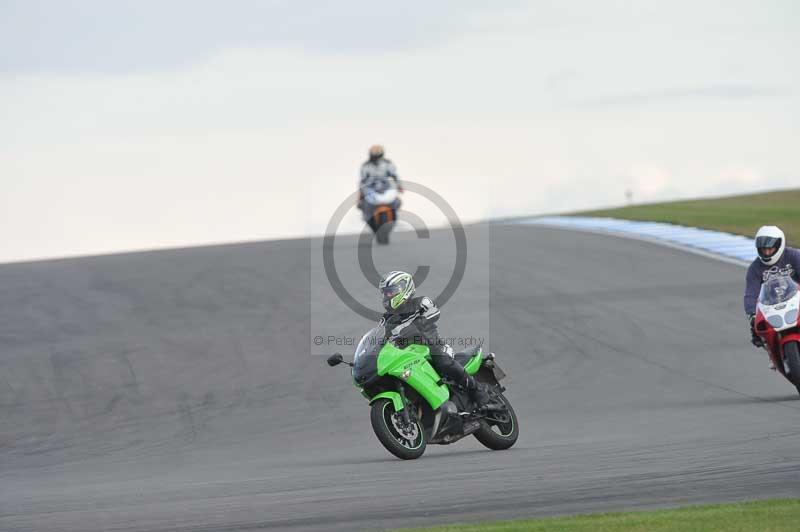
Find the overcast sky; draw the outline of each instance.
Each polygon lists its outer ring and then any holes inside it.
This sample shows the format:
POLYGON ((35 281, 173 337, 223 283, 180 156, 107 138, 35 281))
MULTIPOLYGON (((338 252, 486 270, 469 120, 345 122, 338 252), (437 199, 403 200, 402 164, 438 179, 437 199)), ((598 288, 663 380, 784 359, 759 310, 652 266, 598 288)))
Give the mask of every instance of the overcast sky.
MULTIPOLYGON (((62 1, 0 0, 0 239, 0 261, 292 236, 321 232, 334 208, 354 189, 359 166, 370 143, 382 142, 403 176, 428 185, 447 198, 463 219, 570 210, 623 203, 626 187, 641 201, 734 193, 798 185, 800 5, 795 1, 546 2, 408 1, 401 3, 354 1, 62 1)), ((423 199, 408 197, 405 205, 425 216, 433 210, 423 199)), ((344 229, 359 228, 355 211, 345 220, 344 229)))

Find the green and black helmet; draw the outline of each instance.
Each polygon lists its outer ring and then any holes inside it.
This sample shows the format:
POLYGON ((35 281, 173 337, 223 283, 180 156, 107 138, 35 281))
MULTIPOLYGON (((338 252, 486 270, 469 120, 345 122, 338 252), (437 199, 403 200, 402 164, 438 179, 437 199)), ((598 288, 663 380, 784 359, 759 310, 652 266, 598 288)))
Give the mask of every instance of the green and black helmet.
POLYGON ((415 291, 415 285, 411 274, 401 271, 392 271, 386 275, 379 285, 381 291, 383 296, 382 302, 385 309, 390 312, 396 309, 411 298, 415 291))

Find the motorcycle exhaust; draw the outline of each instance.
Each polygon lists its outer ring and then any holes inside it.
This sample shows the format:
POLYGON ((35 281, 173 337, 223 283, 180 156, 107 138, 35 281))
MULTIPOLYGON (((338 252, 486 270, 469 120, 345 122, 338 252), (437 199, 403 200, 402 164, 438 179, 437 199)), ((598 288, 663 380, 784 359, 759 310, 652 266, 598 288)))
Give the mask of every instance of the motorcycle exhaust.
POLYGON ((441 444, 450 444, 455 442, 477 431, 480 427, 480 423, 477 421, 470 421, 464 423, 462 432, 457 434, 453 434, 444 436, 441 440, 441 444))

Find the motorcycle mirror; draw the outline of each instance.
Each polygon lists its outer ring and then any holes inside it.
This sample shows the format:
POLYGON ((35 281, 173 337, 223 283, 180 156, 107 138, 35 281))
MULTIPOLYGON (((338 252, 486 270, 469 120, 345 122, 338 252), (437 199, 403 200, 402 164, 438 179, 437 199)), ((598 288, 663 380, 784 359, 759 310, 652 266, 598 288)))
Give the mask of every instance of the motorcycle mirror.
POLYGON ((341 354, 340 353, 336 353, 327 358, 327 362, 329 366, 333 367, 343 362, 343 358, 341 354))

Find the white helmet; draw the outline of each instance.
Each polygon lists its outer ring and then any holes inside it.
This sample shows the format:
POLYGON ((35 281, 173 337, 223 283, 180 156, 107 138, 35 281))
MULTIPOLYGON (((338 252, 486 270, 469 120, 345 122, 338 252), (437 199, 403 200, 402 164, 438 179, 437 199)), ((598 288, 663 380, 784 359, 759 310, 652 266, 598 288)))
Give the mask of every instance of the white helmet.
POLYGON ((782 230, 775 226, 763 226, 758 231, 755 237, 755 244, 758 255, 761 262, 766 265, 774 265, 779 261, 783 254, 785 247, 785 236, 782 230), (770 254, 767 250, 775 248, 775 251, 770 254))

